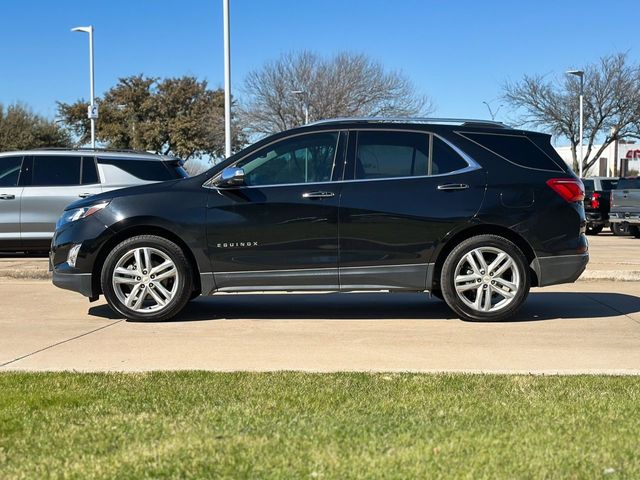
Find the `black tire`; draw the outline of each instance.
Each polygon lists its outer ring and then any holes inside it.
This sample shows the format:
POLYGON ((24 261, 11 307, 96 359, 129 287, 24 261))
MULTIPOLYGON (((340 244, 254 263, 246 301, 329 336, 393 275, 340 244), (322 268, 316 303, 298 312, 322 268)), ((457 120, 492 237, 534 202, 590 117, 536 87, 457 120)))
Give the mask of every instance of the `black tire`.
POLYGON ((630 225, 629 228, 629 233, 636 238, 640 238, 640 227, 639 227, 635 225, 630 225))
MULTIPOLYGON (((502 237, 495 235, 479 235, 463 241, 450 252, 443 265, 440 284, 446 303, 462 320, 477 321, 502 321, 514 316, 522 306, 528 295, 530 287, 530 274, 527 260, 521 250, 512 242, 502 237), (509 255, 513 261, 513 268, 516 269, 520 279, 517 291, 509 303, 495 311, 481 311, 470 307, 460 298, 455 286, 455 272, 459 264, 467 254, 476 249, 484 247, 495 248, 509 255)), ((491 272, 485 272, 480 280, 480 284, 490 292, 495 291, 491 278, 487 275, 491 272)), ((498 299, 492 292, 490 302, 498 299)), ((514 277, 516 272, 512 271, 514 277)), ((497 275, 494 279, 499 279, 497 275)))
POLYGON ((612 233, 616 236, 625 236, 629 235, 628 225, 627 225, 623 223, 612 223, 611 225, 611 229, 612 233))
POLYGON ((189 301, 193 291, 193 274, 191 266, 183 251, 179 246, 165 238, 153 235, 140 235, 125 240, 116 246, 107 257, 103 266, 101 274, 102 290, 108 303, 114 310, 130 320, 143 321, 166 321, 177 315, 189 301), (119 260, 129 252, 140 247, 150 247, 164 253, 175 265, 177 273, 176 280, 178 285, 172 299, 158 311, 147 313, 136 311, 126 306, 118 297, 115 291, 112 280, 114 270, 119 260))
POLYGON ((604 227, 603 225, 591 226, 587 225, 586 232, 587 235, 597 235, 602 232, 602 231, 604 227))

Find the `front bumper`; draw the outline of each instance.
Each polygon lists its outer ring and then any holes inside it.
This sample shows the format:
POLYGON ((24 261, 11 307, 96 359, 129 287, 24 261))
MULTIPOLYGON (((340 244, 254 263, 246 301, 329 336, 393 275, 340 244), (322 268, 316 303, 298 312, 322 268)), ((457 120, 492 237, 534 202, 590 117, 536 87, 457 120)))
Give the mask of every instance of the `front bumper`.
POLYGON ((60 288, 77 292, 86 297, 93 298, 96 296, 93 291, 92 282, 92 273, 69 273, 61 271, 54 267, 52 275, 53 284, 60 288))
POLYGON ((589 253, 582 254, 554 256, 546 257, 536 257, 531 264, 531 268, 535 271, 538 279, 538 286, 541 287, 558 284, 575 282, 584 271, 589 260, 589 253))

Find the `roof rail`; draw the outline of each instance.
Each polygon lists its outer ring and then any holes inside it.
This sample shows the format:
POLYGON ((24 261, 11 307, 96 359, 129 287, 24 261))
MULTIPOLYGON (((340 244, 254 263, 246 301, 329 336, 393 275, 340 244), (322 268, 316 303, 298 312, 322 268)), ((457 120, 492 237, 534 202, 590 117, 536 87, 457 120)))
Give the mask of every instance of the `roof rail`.
POLYGON ((479 125, 490 126, 498 128, 507 128, 504 123, 495 121, 478 119, 445 118, 425 117, 346 117, 342 118, 325 119, 310 123, 309 125, 318 125, 336 123, 349 123, 353 122, 372 123, 414 123, 437 124, 468 125, 479 125))
POLYGON ((30 150, 34 150, 59 151, 82 151, 103 152, 128 153, 168 156, 157 152, 131 149, 105 148, 99 147, 41 147, 30 150))

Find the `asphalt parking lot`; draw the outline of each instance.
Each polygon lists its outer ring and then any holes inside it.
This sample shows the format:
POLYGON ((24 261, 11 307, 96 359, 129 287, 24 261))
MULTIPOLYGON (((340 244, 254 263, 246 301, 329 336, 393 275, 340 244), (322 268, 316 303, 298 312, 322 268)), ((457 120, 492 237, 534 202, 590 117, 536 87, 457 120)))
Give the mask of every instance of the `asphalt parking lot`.
POLYGON ((175 321, 164 323, 134 323, 118 318, 103 301, 90 304, 80 295, 54 288, 46 278, 46 259, 4 257, 0 259, 0 369, 5 370, 135 371, 177 369, 237 370, 380 371, 431 371, 640 374, 640 281, 633 279, 640 274, 640 240, 602 236, 591 239, 591 264, 584 280, 571 284, 533 290, 523 310, 514 321, 496 324, 463 322, 455 318, 445 304, 424 294, 220 295, 193 301, 175 321))

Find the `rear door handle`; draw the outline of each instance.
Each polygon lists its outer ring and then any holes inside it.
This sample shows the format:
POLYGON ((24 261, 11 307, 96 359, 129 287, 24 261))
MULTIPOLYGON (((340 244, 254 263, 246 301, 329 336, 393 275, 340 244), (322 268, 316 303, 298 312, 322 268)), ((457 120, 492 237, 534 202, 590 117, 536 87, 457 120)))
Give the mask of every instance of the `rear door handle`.
POLYGON ((92 195, 91 193, 80 193, 78 196, 81 198, 86 198, 92 195))
POLYGON ((470 185, 460 183, 456 184, 452 183, 453 184, 446 184, 438 185, 437 188, 439 190, 461 190, 468 189, 470 185))
POLYGON ((15 195, 13 194, 0 194, 0 199, 6 200, 10 200, 15 199, 15 195))
POLYGON ((306 192, 302 194, 302 197, 306 199, 311 199, 330 198, 335 196, 336 195, 332 192, 324 191, 315 191, 311 192, 306 192))

